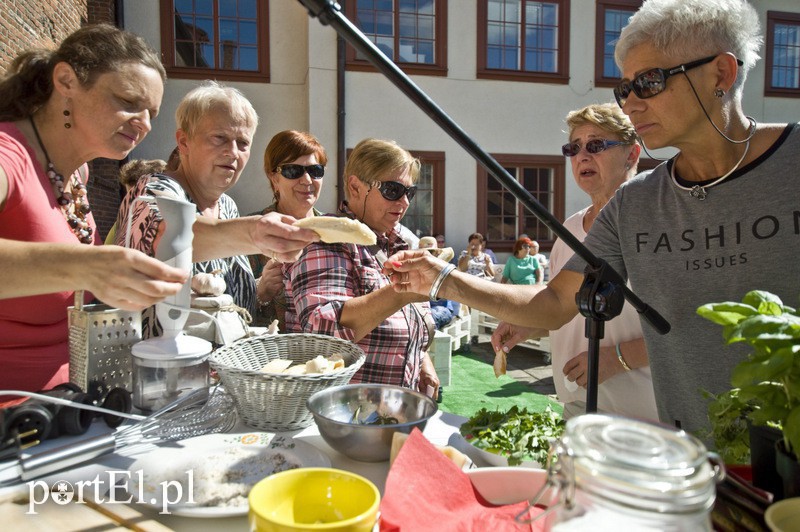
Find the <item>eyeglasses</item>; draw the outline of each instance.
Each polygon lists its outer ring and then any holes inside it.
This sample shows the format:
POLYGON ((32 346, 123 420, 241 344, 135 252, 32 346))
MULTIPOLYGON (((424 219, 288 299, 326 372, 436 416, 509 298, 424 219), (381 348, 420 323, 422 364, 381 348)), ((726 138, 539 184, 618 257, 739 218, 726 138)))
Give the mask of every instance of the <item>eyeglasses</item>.
POLYGON ((409 187, 404 186, 402 183, 395 181, 373 181, 370 187, 378 187, 380 193, 383 198, 389 201, 397 201, 406 195, 410 203, 417 191, 417 186, 414 185, 409 187))
MULTIPOLYGON (((589 154, 596 154, 615 146, 624 145, 629 145, 630 143, 626 142, 601 139, 594 139, 587 141, 584 147, 589 154)), ((565 157, 574 157, 580 153, 582 146, 576 142, 564 144, 562 147, 562 152, 565 157)))
POLYGON ((307 173, 314 179, 320 179, 324 176, 325 168, 323 165, 319 164, 310 165, 306 166, 297 164, 286 164, 277 167, 276 171, 286 178, 292 180, 298 179, 307 173))
MULTIPOLYGON (((655 68, 646 71, 638 75, 631 81, 623 81, 614 88, 614 94, 617 102, 620 107, 624 106, 630 93, 634 92, 637 97, 641 99, 645 99, 653 97, 663 92, 666 88, 666 82, 668 78, 677 74, 686 72, 692 69, 709 63, 715 59, 718 55, 714 55, 667 69, 655 68)), ((743 62, 737 58, 737 64, 743 67, 743 62)))

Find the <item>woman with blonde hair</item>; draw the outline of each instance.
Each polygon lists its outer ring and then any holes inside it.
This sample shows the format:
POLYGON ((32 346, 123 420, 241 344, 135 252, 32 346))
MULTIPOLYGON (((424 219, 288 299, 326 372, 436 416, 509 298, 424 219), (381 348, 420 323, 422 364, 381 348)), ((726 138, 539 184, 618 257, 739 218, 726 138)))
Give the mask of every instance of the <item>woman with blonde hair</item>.
MULTIPOLYGON (((564 223, 565 227, 581 241, 585 239, 597 216, 621 185, 636 175, 641 150, 632 124, 616 103, 592 104, 571 112, 566 116, 569 138, 561 150, 571 164, 573 177, 578 185, 591 199, 591 205, 569 217, 564 223)), ((604 336, 600 343, 600 354, 598 372, 598 411, 620 414, 643 419, 658 419, 648 358, 637 313, 627 302, 621 314, 606 324, 604 336)), ((588 357, 585 333, 585 321, 582 316, 577 316, 557 330, 550 331, 550 337, 555 386, 560 401, 564 402, 564 414, 566 418, 585 413, 588 357)), ((562 240, 557 239, 551 251, 550 258, 551 275, 557 275, 574 253, 562 240)))
POLYGON ((419 174, 420 162, 407 151, 392 141, 365 139, 355 146, 346 163, 344 181, 346 199, 340 209, 343 215, 364 222, 375 234, 378 243, 374 246, 316 243, 307 247, 296 262, 285 266, 285 285, 287 300, 286 325, 289 332, 317 333, 331 335, 357 343, 366 353, 367 361, 351 381, 400 385, 437 397, 439 381, 426 350, 433 337, 433 325, 428 304, 414 305, 421 298, 412 294, 399 294, 393 290, 389 280, 381 271, 388 256, 408 247, 395 229, 406 212, 417 190, 415 183, 419 174))

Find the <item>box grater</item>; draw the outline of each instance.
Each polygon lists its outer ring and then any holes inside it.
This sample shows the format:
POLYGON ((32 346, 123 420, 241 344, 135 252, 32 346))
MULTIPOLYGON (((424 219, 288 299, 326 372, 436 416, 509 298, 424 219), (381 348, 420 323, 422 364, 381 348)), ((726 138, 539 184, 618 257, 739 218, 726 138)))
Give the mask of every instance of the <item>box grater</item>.
POLYGON ((83 305, 83 291, 76 291, 74 307, 68 307, 69 343, 70 362, 69 369, 69 380, 78 385, 91 396, 97 399, 103 399, 110 389, 120 387, 132 392, 132 375, 131 346, 142 340, 141 311, 125 311, 102 304, 83 305))

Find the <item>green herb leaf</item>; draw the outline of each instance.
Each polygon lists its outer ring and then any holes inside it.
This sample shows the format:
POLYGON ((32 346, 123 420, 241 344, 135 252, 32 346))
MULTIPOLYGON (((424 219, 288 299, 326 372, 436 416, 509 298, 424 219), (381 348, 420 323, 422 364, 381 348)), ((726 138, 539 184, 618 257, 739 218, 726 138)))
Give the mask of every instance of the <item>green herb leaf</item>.
POLYGON ((553 411, 549 406, 542 412, 529 412, 525 409, 520 410, 516 405, 507 411, 490 411, 485 408, 480 410, 461 426, 460 432, 471 444, 486 451, 507 457, 509 465, 518 465, 524 460, 532 460, 545 465, 551 440, 559 438, 563 432, 565 423, 559 414, 553 411))

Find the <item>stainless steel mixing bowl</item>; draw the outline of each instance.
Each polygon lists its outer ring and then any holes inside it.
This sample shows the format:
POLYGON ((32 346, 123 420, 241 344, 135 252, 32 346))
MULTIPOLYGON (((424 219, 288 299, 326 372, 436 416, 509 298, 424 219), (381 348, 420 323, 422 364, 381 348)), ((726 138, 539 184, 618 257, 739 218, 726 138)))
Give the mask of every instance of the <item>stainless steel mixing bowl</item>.
POLYGON ((385 461, 390 457, 392 438, 395 432, 410 433, 414 427, 423 430, 427 422, 437 411, 438 407, 435 401, 421 393, 403 387, 377 384, 353 384, 322 389, 308 398, 307 405, 318 426, 321 436, 332 448, 354 460, 369 462, 385 461))

